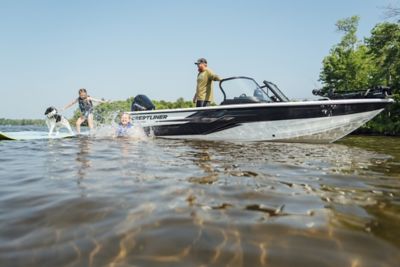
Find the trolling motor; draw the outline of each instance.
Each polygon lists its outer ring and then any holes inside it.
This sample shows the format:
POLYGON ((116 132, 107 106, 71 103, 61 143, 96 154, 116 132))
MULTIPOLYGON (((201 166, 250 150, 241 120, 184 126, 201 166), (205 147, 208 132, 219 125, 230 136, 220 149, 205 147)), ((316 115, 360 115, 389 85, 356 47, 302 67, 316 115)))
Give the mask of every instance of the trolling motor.
POLYGON ((154 104, 152 102, 146 95, 142 95, 140 94, 135 97, 133 102, 132 103, 131 107, 131 111, 139 111, 150 110, 154 110, 155 108, 154 104))
POLYGON ((390 87, 384 86, 375 86, 375 87, 368 89, 356 91, 347 91, 337 92, 336 93, 334 89, 327 90, 329 91, 324 91, 321 89, 316 89, 312 90, 313 95, 319 96, 326 97, 330 99, 349 99, 372 98, 384 98, 391 97, 392 95, 392 91, 390 87))

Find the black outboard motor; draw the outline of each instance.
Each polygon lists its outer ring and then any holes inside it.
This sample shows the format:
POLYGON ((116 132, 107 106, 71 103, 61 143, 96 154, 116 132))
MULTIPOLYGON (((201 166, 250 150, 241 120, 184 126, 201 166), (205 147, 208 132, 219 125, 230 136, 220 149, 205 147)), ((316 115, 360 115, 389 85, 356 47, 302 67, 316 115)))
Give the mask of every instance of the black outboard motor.
POLYGON ((132 103, 131 107, 131 111, 137 111, 150 110, 154 110, 155 108, 155 107, 151 100, 145 95, 137 95, 132 103))

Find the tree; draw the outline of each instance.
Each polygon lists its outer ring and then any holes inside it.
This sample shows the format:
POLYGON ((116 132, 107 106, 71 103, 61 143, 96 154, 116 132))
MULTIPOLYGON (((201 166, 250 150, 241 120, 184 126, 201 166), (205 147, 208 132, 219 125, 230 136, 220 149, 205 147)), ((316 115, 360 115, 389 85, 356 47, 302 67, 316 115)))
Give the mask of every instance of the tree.
POLYGON ((348 50, 354 50, 358 41, 356 34, 358 26, 359 20, 360 18, 357 16, 352 16, 352 17, 340 20, 334 25, 337 27, 337 32, 344 32, 345 34, 342 38, 341 42, 339 44, 340 47, 345 49, 348 50))
POLYGON ((397 23, 382 23, 378 24, 372 29, 370 37, 365 39, 365 42, 358 41, 356 34, 359 18, 355 16, 343 20, 339 20, 336 24, 338 31, 344 33, 340 43, 336 45, 331 49, 330 54, 323 59, 323 66, 320 75, 320 79, 323 84, 322 92, 326 92, 333 89, 336 91, 347 91, 370 88, 379 85, 386 85, 392 88, 396 102, 374 119, 362 128, 360 132, 397 135, 400 133, 400 97, 399 93, 400 85, 400 25, 397 23))
POLYGON ((326 91, 334 89, 336 91, 345 91, 363 89, 367 88, 373 78, 371 75, 375 70, 375 68, 371 61, 372 58, 368 52, 368 48, 358 40, 356 34, 359 20, 359 16, 352 16, 352 17, 340 20, 336 23, 337 31, 345 33, 344 34, 339 44, 335 45, 331 50, 329 55, 323 59, 323 66, 320 75, 320 80, 323 84, 322 90, 326 92, 326 91))
POLYGON ((376 25, 371 32, 371 37, 366 39, 366 41, 369 51, 373 58, 374 65, 377 67, 377 71, 373 74, 376 84, 380 83, 381 84, 391 86, 396 102, 391 106, 375 120, 368 124, 369 127, 380 133, 400 134, 400 73, 400 25, 397 23, 392 23, 384 22, 376 25))
POLYGON ((395 23, 386 23, 377 24, 371 31, 371 37, 366 39, 366 42, 373 58, 374 64, 378 67, 378 71, 374 73, 375 77, 374 80, 379 81, 396 89, 400 89, 400 25, 395 23))

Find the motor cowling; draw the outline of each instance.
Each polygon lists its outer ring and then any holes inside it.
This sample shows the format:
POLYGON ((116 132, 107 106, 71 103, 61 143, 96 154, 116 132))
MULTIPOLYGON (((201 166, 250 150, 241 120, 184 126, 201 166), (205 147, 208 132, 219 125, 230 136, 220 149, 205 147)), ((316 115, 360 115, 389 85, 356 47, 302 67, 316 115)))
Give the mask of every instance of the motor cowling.
POLYGON ((146 95, 140 95, 142 94, 135 96, 134 100, 132 103, 131 107, 131 111, 137 111, 150 110, 154 110, 155 108, 154 104, 152 102, 146 95))

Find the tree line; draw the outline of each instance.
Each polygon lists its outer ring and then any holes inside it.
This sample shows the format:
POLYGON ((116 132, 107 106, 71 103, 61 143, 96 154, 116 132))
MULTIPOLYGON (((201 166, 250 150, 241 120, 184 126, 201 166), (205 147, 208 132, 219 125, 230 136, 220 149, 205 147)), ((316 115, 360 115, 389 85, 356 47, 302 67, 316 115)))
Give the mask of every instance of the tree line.
POLYGON ((40 119, 12 119, 0 118, 0 125, 32 125, 43 126, 45 125, 45 121, 40 119))
MULTIPOLYGON (((114 101, 100 104, 94 107, 94 114, 96 121, 101 122, 99 123, 104 123, 111 119, 116 115, 121 115, 117 113, 120 113, 132 110, 131 109, 131 106, 134 100, 134 96, 127 99, 120 101, 114 101)), ((185 108, 194 107, 194 103, 191 101, 187 101, 182 98, 179 98, 175 101, 153 100, 152 101, 156 109, 166 109, 185 108)), ((81 114, 78 108, 74 113, 73 117, 71 120, 74 124, 81 114)))
MULTIPOLYGON (((113 114, 121 112, 130 111, 132 102, 134 101, 134 97, 130 97, 126 100, 114 101, 100 104, 94 107, 94 114, 97 121, 101 122, 105 122, 107 118, 111 118, 113 114)), ((155 105, 156 109, 162 109, 185 108, 194 107, 194 103, 191 101, 187 101, 182 98, 179 98, 175 101, 152 100, 153 104, 155 105)), ((32 125, 45 126, 45 119, 12 119, 0 118, 0 125, 32 125)), ((76 121, 81 115, 79 108, 74 111, 73 117, 68 121, 74 126, 76 121)))

